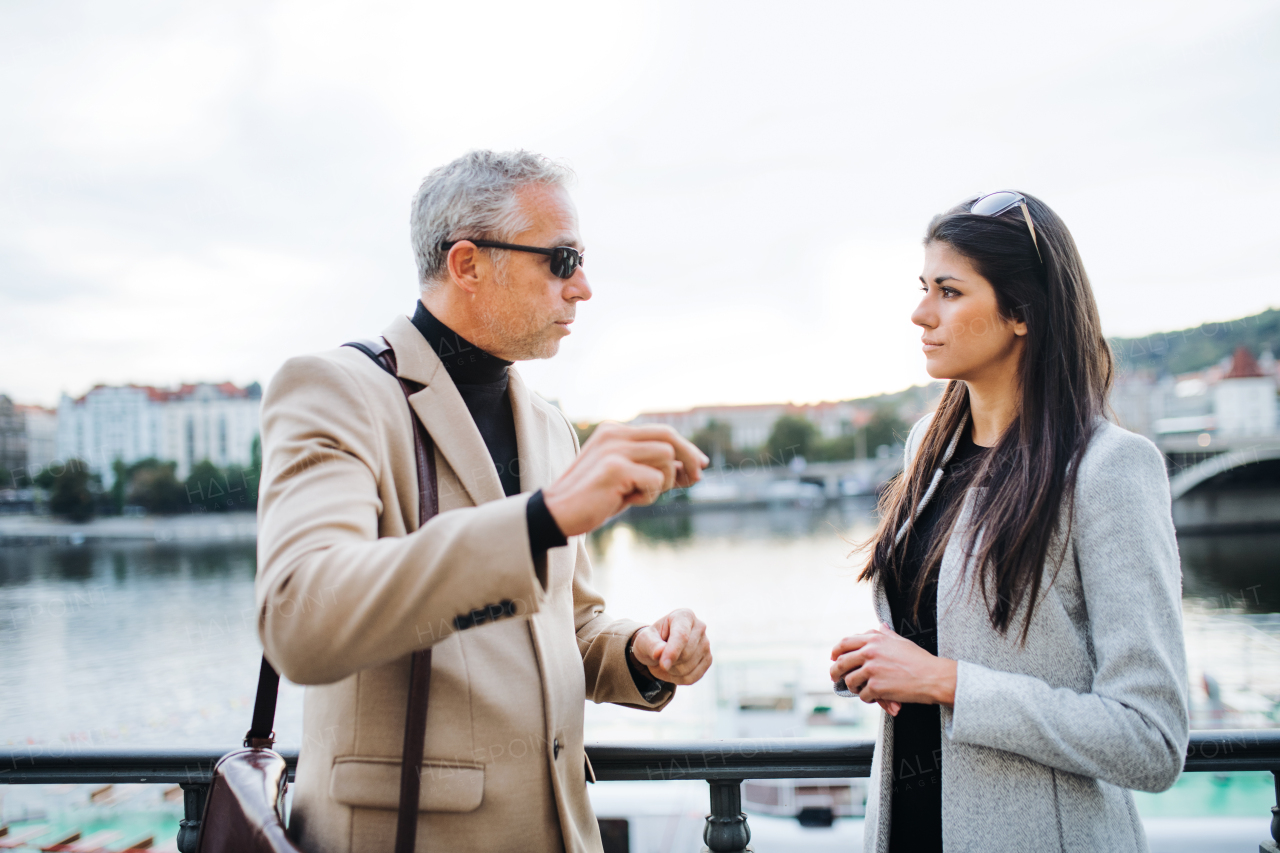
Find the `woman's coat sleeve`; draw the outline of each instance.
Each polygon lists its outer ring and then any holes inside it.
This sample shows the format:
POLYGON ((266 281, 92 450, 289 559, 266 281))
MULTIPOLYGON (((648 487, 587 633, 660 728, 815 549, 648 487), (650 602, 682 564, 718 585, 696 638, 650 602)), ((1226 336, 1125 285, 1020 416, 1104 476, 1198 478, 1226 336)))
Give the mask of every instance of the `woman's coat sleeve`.
POLYGON ((954 709, 946 734, 955 741, 1013 752, 1054 768, 1096 778, 1127 788, 1158 792, 1170 788, 1180 773, 1188 741, 1187 680, 1181 613, 1181 575, 1163 456, 1148 440, 1111 430, 1103 447, 1085 457, 1078 478, 1071 538, 1088 614, 1089 636, 1096 665, 1092 689, 1086 693, 1054 687, 1033 676, 997 671, 969 662, 959 661, 954 709))

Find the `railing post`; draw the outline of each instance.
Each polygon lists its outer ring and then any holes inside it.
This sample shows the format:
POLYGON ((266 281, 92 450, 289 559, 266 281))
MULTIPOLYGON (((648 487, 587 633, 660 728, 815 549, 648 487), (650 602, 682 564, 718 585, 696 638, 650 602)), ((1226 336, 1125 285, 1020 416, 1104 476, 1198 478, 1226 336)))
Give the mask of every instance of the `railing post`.
POLYGON ((180 821, 177 843, 179 853, 195 853, 205 802, 209 788, 209 783, 188 783, 184 782, 179 784, 184 794, 184 819, 180 821))
POLYGON ((1271 808, 1272 818, 1270 826, 1271 840, 1260 844, 1259 853, 1280 853, 1280 768, 1272 770, 1276 794, 1276 805, 1271 808))
POLYGON ((744 853, 751 838, 746 816, 741 810, 741 780, 709 780, 711 813, 706 819, 704 839, 711 853, 744 853))

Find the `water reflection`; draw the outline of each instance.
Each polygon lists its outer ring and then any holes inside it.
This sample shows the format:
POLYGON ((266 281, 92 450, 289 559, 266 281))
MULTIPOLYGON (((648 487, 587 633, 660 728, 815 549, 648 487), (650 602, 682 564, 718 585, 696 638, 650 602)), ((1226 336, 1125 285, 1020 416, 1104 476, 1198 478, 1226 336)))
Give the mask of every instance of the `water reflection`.
POLYGON ((721 539, 775 539, 786 540, 807 537, 835 535, 846 536, 855 530, 859 539, 864 538, 874 529, 875 497, 846 497, 818 508, 790 506, 757 507, 742 509, 690 508, 686 505, 664 505, 626 513, 617 521, 632 528, 642 540, 691 545, 701 541, 721 539))
MULTIPOLYGON (((97 746, 142 745, 173 746, 235 743, 246 727, 260 651, 256 635, 253 605, 254 549, 252 544, 178 546, 141 543, 125 545, 23 546, 0 548, 0 744, 51 744, 97 746)), ((300 702, 295 687, 282 692, 281 724, 300 737, 300 702)))
MULTIPOLYGON (((204 745, 235 742, 246 726, 260 652, 253 608, 254 548, 252 544, 188 545, 141 543, 71 546, 19 546, 0 548, 0 743, 82 743, 88 745, 204 745)), ((659 512, 624 518, 591 538, 596 583, 615 615, 651 620, 677 606, 692 606, 712 628, 719 666, 749 668, 774 660, 794 669, 801 691, 822 688, 822 701, 831 702, 825 673, 827 653, 835 639, 875 624, 868 591, 855 581, 863 558, 852 547, 874 531, 874 501, 863 497, 815 509, 776 507, 743 511, 659 512)), ((1257 696, 1280 695, 1280 687, 1263 678, 1280 643, 1280 619, 1255 614, 1280 613, 1276 556, 1280 551, 1280 533, 1184 537, 1180 540, 1193 690, 1210 668, 1217 681, 1257 696)), ((596 706, 588 707, 588 726, 596 738, 714 737, 719 696, 710 678, 658 716, 596 706)), ((301 737, 301 690, 285 686, 277 729, 284 745, 301 737)))
POLYGON ((1201 600, 1208 606, 1257 613, 1280 613, 1280 532, 1222 535, 1179 536, 1179 547, 1182 561, 1184 598, 1201 600))
MULTIPOLYGON (((763 507, 741 510, 690 509, 686 506, 653 507, 643 512, 628 512, 615 523, 629 527, 642 542, 689 547, 716 540, 794 539, 827 536, 840 536, 849 546, 849 551, 872 534, 876 522, 874 497, 854 497, 819 508, 789 507, 763 507)), ((1280 613, 1280 531, 1267 532, 1180 536, 1178 541, 1182 565, 1184 598, 1209 608, 1252 613, 1280 613)), ((608 539, 608 527, 594 535, 593 540, 599 549, 608 539)))
POLYGON ((92 581, 126 583, 135 578, 152 577, 238 577, 252 582, 256 569, 255 546, 251 543, 177 545, 170 543, 133 543, 79 545, 24 545, 0 547, 0 587, 15 586, 36 582, 58 582, 87 583, 92 581))

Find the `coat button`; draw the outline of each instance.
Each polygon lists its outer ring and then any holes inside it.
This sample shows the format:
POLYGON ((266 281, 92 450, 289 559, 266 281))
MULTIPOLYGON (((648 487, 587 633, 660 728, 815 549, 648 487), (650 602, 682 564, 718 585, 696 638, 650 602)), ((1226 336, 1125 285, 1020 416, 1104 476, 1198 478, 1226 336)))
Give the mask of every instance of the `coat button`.
POLYGON ((558 758, 558 755, 561 749, 560 743, 558 739, 553 739, 553 758, 558 758))

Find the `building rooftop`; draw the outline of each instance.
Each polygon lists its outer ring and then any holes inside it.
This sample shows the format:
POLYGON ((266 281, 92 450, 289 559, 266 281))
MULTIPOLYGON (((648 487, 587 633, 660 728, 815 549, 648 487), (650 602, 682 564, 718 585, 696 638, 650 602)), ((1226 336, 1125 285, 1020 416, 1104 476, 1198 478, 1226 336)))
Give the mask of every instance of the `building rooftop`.
POLYGON ((213 388, 222 398, 246 398, 255 399, 261 397, 261 388, 258 382, 254 382, 242 388, 230 382, 221 383, 184 383, 175 389, 159 388, 154 386, 133 384, 117 385, 97 384, 82 396, 72 399, 75 404, 83 403, 94 392, 111 389, 131 389, 145 392, 152 402, 172 402, 190 398, 203 388, 213 388))
POLYGON ((1250 378, 1258 378, 1267 376, 1257 361, 1245 346, 1239 346, 1233 356, 1231 366, 1227 373, 1223 376, 1223 379, 1250 378))

